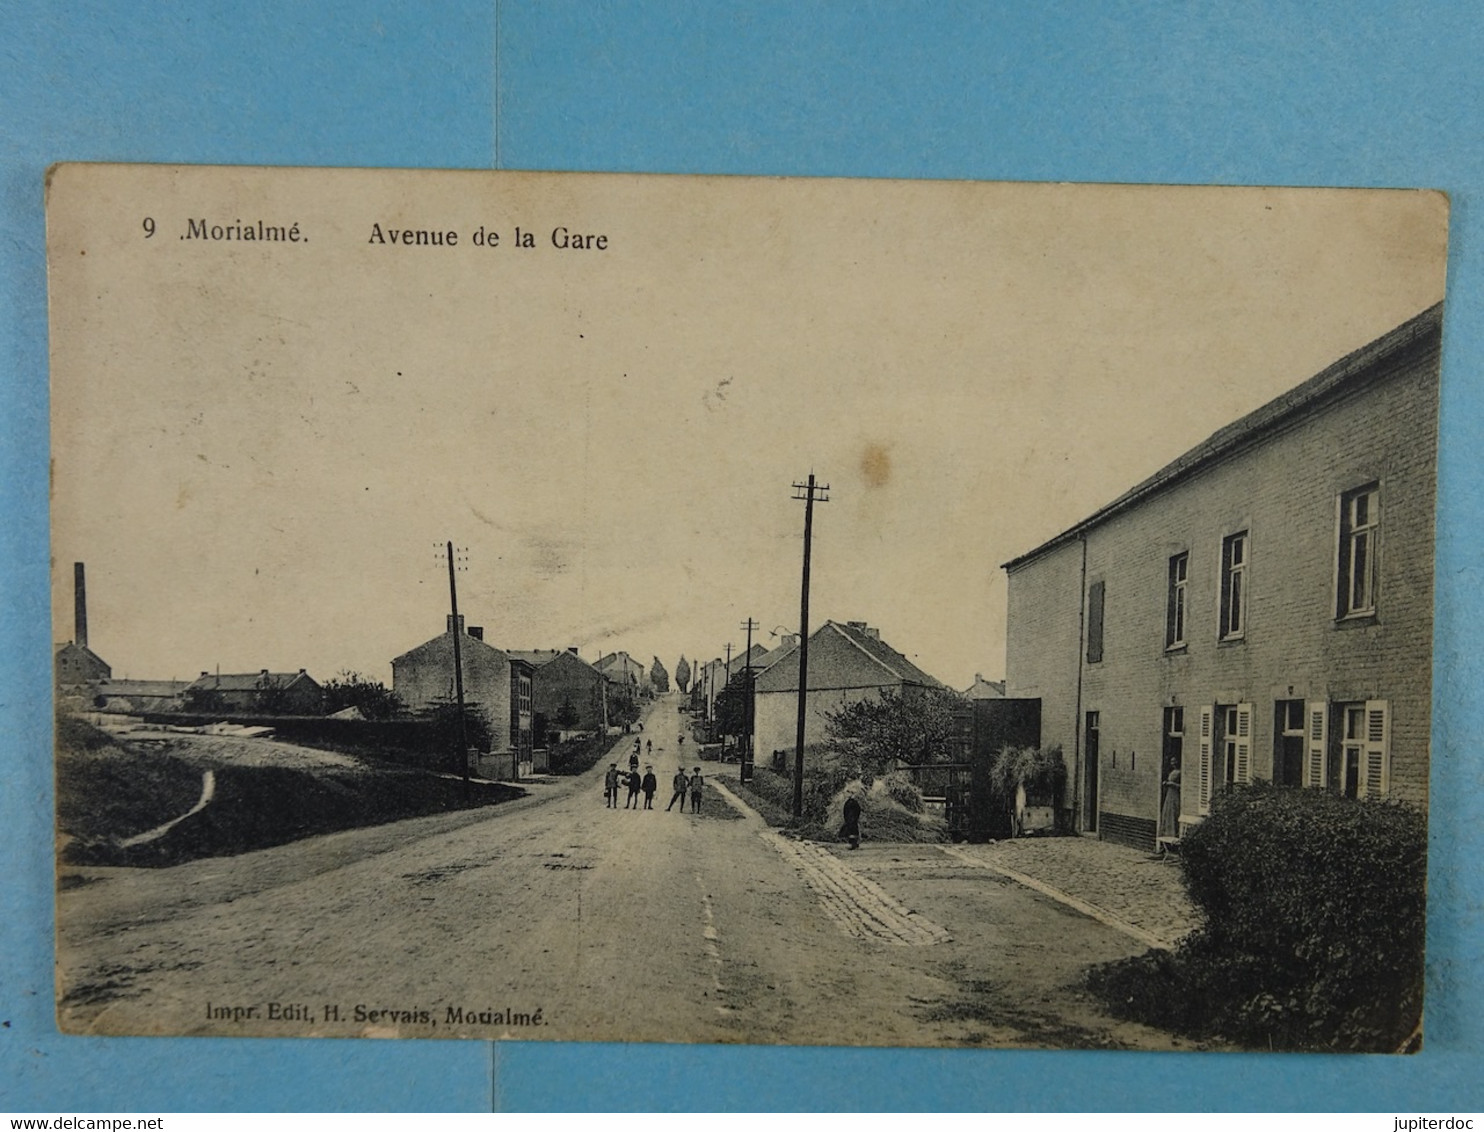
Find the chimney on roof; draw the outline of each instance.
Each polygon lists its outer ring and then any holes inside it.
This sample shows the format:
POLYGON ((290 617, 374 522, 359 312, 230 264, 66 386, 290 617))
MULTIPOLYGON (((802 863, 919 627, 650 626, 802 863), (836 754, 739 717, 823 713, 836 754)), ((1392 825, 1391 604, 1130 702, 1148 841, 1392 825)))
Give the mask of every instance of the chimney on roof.
POLYGON ((269 676, 269 669, 264 668, 260 670, 260 676, 265 677, 269 676))
POLYGON ((200 674, 201 677, 204 678, 210 675, 209 671, 203 669, 200 674))
POLYGON ((446 617, 446 632, 451 634, 456 631, 460 633, 464 633, 465 623, 464 615, 460 614, 457 621, 457 630, 455 626, 453 614, 448 614, 446 617))
POLYGON ((301 667, 298 671, 298 675, 307 675, 307 672, 305 668, 301 667))
POLYGON ((577 646, 569 646, 567 650, 570 653, 574 655, 579 655, 579 650, 577 646))
POLYGON ((481 626, 470 626, 467 630, 468 635, 472 638, 482 641, 484 640, 484 628, 481 626))
POLYGON ((74 562, 75 642, 81 647, 86 648, 88 644, 85 575, 84 562, 74 562))

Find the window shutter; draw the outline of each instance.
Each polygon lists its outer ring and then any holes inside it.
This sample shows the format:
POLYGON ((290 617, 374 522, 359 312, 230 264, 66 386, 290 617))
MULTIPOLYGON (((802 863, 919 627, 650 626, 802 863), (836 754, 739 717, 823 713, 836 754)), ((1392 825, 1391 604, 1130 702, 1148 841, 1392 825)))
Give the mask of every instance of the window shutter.
POLYGON ((1365 706, 1365 717, 1364 764, 1362 770, 1363 796, 1385 797, 1389 790, 1389 707, 1387 701, 1368 701, 1365 706))
POLYGON ((1203 815, 1209 812, 1212 785, 1213 757, 1213 726, 1214 706, 1204 706, 1200 709, 1199 742, 1199 763, 1198 812, 1203 815))
POLYGON ((1326 786, 1328 705, 1326 701, 1311 701, 1306 705, 1307 715, 1307 725, 1305 739, 1304 785, 1319 788, 1326 786))
POLYGON ((1090 584, 1088 598, 1087 659, 1089 664, 1102 662, 1103 657, 1103 646, 1105 583, 1102 579, 1090 584))
POLYGON ((1252 719, 1253 709, 1251 704, 1238 704, 1237 709, 1237 732, 1235 748, 1235 766, 1234 781, 1238 784, 1249 784, 1251 780, 1252 719))

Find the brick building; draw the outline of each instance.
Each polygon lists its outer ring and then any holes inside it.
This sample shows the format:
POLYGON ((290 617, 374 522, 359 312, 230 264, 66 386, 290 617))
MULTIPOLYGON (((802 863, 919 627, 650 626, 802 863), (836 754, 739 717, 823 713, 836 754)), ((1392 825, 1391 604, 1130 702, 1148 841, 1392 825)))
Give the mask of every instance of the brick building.
POLYGON ((1223 785, 1260 779, 1426 804, 1429 754, 1435 491, 1441 306, 1434 307, 1340 360, 1301 385, 1217 433, 1076 526, 1008 563, 1007 694, 1042 700, 1042 745, 1060 745, 1068 767, 1068 817, 1074 828, 1143 848, 1200 820, 1223 785))
POLYGON ((318 716, 323 711, 323 688, 303 669, 293 672, 273 672, 263 669, 252 673, 213 673, 204 671, 181 692, 184 707, 190 711, 225 711, 245 714, 318 716))
MULTIPOLYGON (((879 630, 859 621, 843 623, 828 621, 810 636, 805 707, 805 746, 813 746, 824 741, 828 715, 862 700, 879 698, 885 690, 909 695, 913 689, 940 688, 944 686, 882 640, 879 630)), ((797 735, 799 651, 797 644, 775 660, 754 680, 754 751, 759 762, 768 758, 774 750, 794 751, 797 735)))
POLYGON ((492 753, 500 754, 511 750, 512 692, 512 671, 509 656, 484 641, 482 627, 465 627, 463 614, 459 616, 456 629, 451 616, 447 615, 445 632, 392 660, 394 693, 409 710, 416 712, 455 702, 454 633, 458 632, 465 706, 479 710, 490 725, 492 753))
POLYGON ((577 648, 564 650, 506 650, 511 658, 525 661, 532 665, 533 725, 537 745, 545 745, 552 731, 603 733, 608 726, 606 688, 607 678, 579 656, 577 648))

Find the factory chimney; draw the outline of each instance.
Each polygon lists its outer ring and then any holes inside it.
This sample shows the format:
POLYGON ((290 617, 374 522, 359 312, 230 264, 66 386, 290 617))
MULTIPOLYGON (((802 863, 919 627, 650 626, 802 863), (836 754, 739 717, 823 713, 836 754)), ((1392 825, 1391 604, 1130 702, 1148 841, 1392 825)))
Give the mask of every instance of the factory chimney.
POLYGON ((88 643, 87 622, 87 615, 84 562, 74 562, 75 643, 85 649, 88 643))

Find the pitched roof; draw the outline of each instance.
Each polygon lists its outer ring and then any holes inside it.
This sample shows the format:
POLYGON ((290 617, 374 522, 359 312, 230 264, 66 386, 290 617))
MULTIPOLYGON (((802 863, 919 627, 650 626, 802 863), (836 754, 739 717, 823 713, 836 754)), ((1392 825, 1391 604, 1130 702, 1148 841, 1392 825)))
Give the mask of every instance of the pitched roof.
MULTIPOLYGON (((446 642, 451 642, 451 634, 446 629, 444 632, 392 659, 393 666, 410 659, 422 652, 431 650, 446 642)), ((497 654, 502 658, 508 659, 508 654, 480 638, 472 636, 465 632, 460 639, 461 649, 477 651, 483 649, 497 654)))
MULTIPOLYGON (((941 683, 865 628, 863 623, 858 625, 829 620, 809 637, 811 651, 823 643, 826 637, 836 637, 864 663, 865 669, 873 673, 874 685, 898 683, 937 688, 944 687, 941 683)), ((783 664, 799 651, 795 644, 778 656, 759 677, 757 686, 760 691, 786 691, 796 687, 797 663, 783 664)), ((833 679, 814 665, 811 652, 810 689, 836 686, 819 681, 833 679)), ((865 680, 864 674, 847 678, 865 680)), ((846 686, 869 686, 866 682, 846 686)))
POLYGON ((1006 683, 1002 681, 991 681, 984 679, 982 675, 976 674, 974 683, 966 690, 965 695, 971 699, 995 699, 1004 698, 1006 694, 1006 683))
POLYGON ((262 671, 251 673, 206 673, 199 677, 188 686, 195 688, 203 688, 227 691, 254 691, 264 686, 263 682, 269 682, 278 687, 287 687, 300 679, 313 681, 304 670, 291 673, 277 673, 262 671))
POLYGON ((513 660, 521 660, 538 668, 563 655, 563 650, 550 650, 546 649, 526 650, 507 649, 503 652, 513 660))
POLYGON ((1174 483, 1235 452, 1241 451, 1284 423, 1307 414, 1369 383, 1380 375, 1380 364, 1411 349, 1435 347, 1441 338, 1442 302, 1425 310, 1384 335, 1337 360, 1315 376, 1223 428, 1077 524, 1031 550, 1001 565, 1010 571, 1052 549, 1073 540, 1099 524, 1174 483))
POLYGON ((165 680, 140 680, 119 679, 104 681, 98 688, 99 695, 123 697, 171 697, 181 694, 189 685, 188 681, 165 680))

